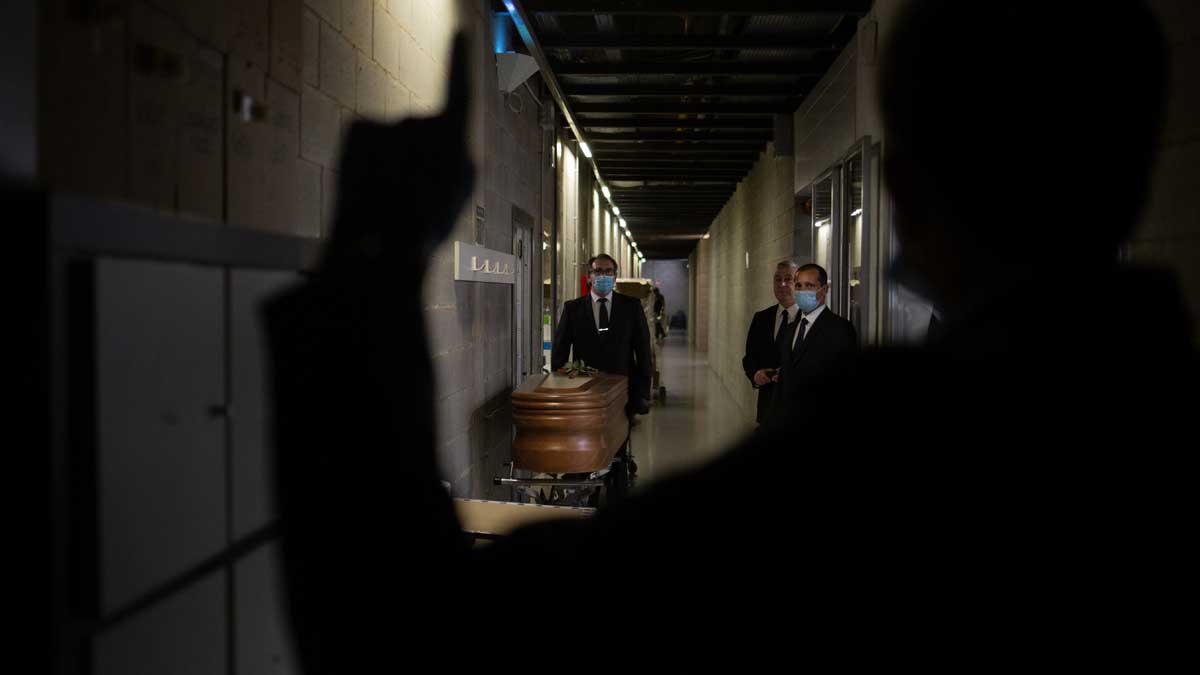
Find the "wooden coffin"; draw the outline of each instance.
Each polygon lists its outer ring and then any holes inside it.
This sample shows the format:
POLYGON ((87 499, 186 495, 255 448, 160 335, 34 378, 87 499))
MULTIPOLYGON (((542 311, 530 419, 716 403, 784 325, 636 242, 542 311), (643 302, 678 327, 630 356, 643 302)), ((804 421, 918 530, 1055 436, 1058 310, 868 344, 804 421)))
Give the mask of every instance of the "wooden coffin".
POLYGON ((515 468, 542 473, 580 473, 596 471, 608 467, 628 435, 628 423, 625 411, 628 396, 627 377, 602 373, 573 379, 557 374, 532 376, 512 393, 513 418, 516 429, 512 452, 515 468))

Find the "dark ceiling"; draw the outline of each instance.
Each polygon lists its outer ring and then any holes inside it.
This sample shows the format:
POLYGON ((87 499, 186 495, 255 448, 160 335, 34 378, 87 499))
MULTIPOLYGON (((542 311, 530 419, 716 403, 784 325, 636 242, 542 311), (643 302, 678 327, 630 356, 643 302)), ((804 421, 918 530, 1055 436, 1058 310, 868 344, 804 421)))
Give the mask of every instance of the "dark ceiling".
POLYGON ((793 2, 762 0, 509 0, 515 16, 525 17, 551 73, 547 83, 556 88, 593 152, 596 165, 646 258, 686 257, 774 135, 774 114, 791 114, 825 73, 855 33, 858 19, 870 9, 870 0, 802 0, 793 2))

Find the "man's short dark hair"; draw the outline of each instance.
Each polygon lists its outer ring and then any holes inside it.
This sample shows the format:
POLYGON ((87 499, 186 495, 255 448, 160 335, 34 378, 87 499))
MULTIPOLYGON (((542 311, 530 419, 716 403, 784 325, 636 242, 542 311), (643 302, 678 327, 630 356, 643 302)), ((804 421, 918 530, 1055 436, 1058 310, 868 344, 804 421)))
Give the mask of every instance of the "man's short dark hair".
POLYGON ((601 253, 591 258, 588 262, 589 273, 595 261, 601 259, 606 260, 612 263, 615 272, 619 272, 619 265, 613 257, 605 253, 601 253))
POLYGON ((797 270, 797 274, 806 271, 816 271, 818 274, 819 282, 821 286, 826 286, 828 283, 828 275, 825 269, 821 266, 815 263, 811 263, 800 266, 797 270))

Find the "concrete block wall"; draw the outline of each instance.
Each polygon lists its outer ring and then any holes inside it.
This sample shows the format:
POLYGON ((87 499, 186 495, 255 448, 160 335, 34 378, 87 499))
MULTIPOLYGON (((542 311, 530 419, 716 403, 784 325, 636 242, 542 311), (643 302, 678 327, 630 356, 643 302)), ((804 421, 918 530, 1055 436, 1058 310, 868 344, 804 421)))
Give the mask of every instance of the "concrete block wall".
POLYGON ((1151 0, 1150 4, 1158 16, 1168 41, 1170 73, 1166 119, 1155 170, 1151 195, 1135 234, 1129 243, 1128 256, 1135 262, 1165 266, 1176 274, 1193 321, 1193 335, 1200 348, 1200 204, 1196 197, 1196 187, 1200 182, 1200 91, 1193 82, 1200 69, 1200 5, 1189 0, 1151 0))
POLYGON ((775 303, 770 283, 777 263, 792 254, 795 211, 793 189, 795 164, 790 157, 775 157, 773 145, 769 145, 710 227, 708 240, 701 240, 696 259, 699 289, 696 323, 707 320, 707 330, 700 336, 696 346, 703 351, 702 342, 706 343, 709 364, 736 401, 747 420, 752 422, 755 414, 755 393, 740 367, 752 314, 775 303), (708 288, 708 298, 704 297, 705 280, 708 288), (707 313, 704 304, 712 305, 707 313))
MULTIPOLYGON (((513 209, 529 214, 536 248, 540 237, 537 222, 554 214, 543 211, 543 192, 555 187, 548 146, 539 125, 537 103, 523 86, 513 93, 523 101, 507 100, 498 89, 492 43, 491 5, 481 0, 463 4, 458 14, 463 27, 472 34, 476 61, 472 72, 474 96, 470 134, 471 148, 478 173, 475 193, 460 217, 450 241, 433 255, 433 265, 426 279, 425 309, 437 383, 439 430, 439 455, 445 479, 451 482, 454 496, 507 499, 507 490, 495 490, 490 482, 510 457, 511 437, 510 392, 513 386, 513 345, 512 286, 453 281, 453 241, 474 242, 494 250, 513 252, 513 209)), ((427 10, 442 5, 434 0, 410 0, 417 25, 437 20, 439 14, 427 10)), ((414 108, 426 107, 418 90, 414 90, 414 108)), ((531 89, 538 91, 537 77, 530 81, 531 89)), ((419 50, 424 39, 414 40, 419 50)))
POLYGON ((711 239, 701 239, 689 258, 690 281, 694 289, 690 301, 692 308, 688 316, 693 320, 689 329, 689 342, 697 352, 707 353, 709 349, 710 319, 714 310, 712 299, 712 266, 713 260, 711 239))
MULTIPOLYGON (((510 442, 508 392, 512 386, 511 288, 453 281, 453 240, 469 241, 506 252, 512 251, 512 212, 517 207, 539 222, 543 185, 550 190, 555 182, 543 153, 537 106, 526 89, 517 90, 524 102, 506 101, 498 89, 492 45, 492 8, 485 0, 100 0, 86 14, 71 0, 47 0, 42 11, 42 110, 39 122, 40 176, 51 187, 244 227, 310 237, 329 236, 337 198, 338 163, 344 130, 355 119, 395 120, 440 109, 448 66, 447 51, 456 28, 473 36, 469 147, 478 171, 476 189, 460 217, 450 242, 433 255, 424 302, 438 381, 439 455, 456 496, 491 497, 489 480, 506 458, 510 442)), ((402 225, 405 204, 397 203, 397 226, 402 225)))
POLYGON ((794 191, 799 192, 845 155, 859 136, 856 120, 858 101, 857 41, 852 41, 842 52, 826 74, 794 113, 794 191))

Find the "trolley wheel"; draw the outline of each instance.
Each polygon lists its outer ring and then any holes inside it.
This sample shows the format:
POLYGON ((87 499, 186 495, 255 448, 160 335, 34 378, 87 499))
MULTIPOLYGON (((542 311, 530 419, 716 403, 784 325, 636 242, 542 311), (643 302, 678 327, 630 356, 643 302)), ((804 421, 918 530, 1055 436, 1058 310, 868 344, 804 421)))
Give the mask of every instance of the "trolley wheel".
POLYGON ((628 495, 631 485, 631 479, 626 462, 622 461, 615 462, 613 468, 605 477, 605 494, 604 503, 609 504, 615 503, 621 501, 628 495))

